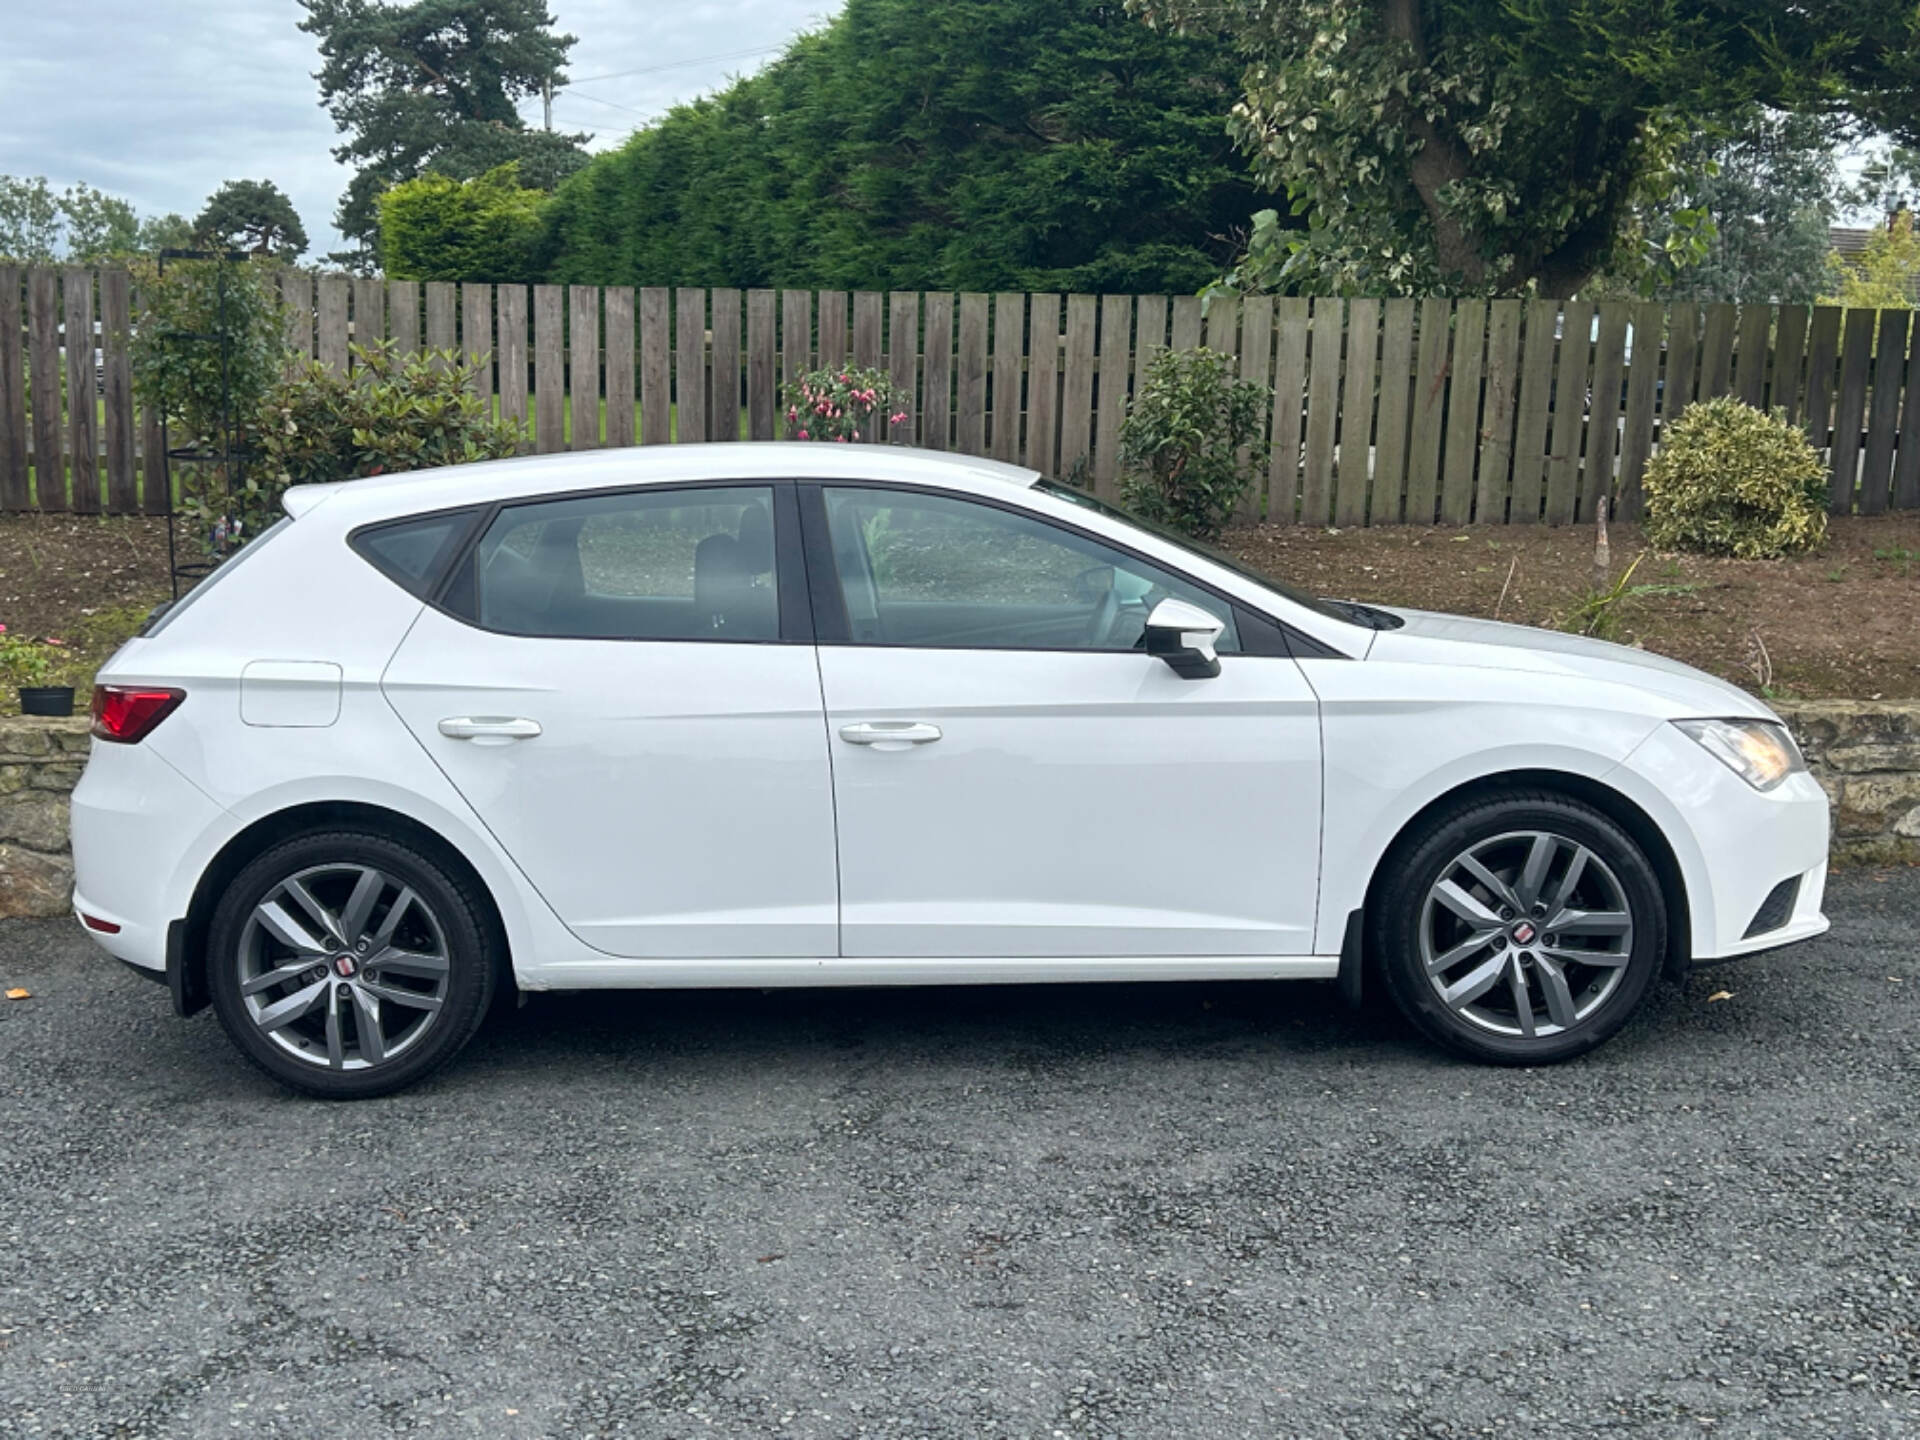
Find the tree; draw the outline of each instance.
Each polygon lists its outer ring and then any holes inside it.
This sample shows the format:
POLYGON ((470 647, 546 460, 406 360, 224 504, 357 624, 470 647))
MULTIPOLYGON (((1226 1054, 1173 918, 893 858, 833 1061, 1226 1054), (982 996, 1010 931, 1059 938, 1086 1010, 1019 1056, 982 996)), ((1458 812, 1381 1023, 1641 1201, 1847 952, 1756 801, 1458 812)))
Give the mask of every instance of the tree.
POLYGON ((431 173, 389 188, 378 199, 380 252, 383 269, 391 278, 415 280, 525 282, 534 278, 533 254, 542 230, 541 209, 544 193, 518 184, 518 166, 509 162, 466 183, 431 173))
POLYGON ((1132 10, 1159 25, 1230 29, 1248 61, 1243 96, 1229 123, 1264 181, 1286 192, 1310 226, 1302 236, 1285 235, 1243 271, 1258 284, 1319 290, 1569 295, 1614 258, 1628 217, 1674 183, 1676 156, 1698 124, 1755 103, 1804 112, 1845 108, 1861 115, 1920 115, 1920 14, 1909 0, 1692 0, 1127 0, 1132 10))
POLYGON ((1666 301, 1808 303, 1832 283, 1829 230, 1843 201, 1837 151, 1847 138, 1847 127, 1832 116, 1771 111, 1751 105, 1723 123, 1704 128, 1675 153, 1674 169, 1679 177, 1670 195, 1642 207, 1625 222, 1611 274, 1582 294, 1634 291, 1666 301))
POLYGON ((44 177, 18 177, 0 174, 0 257, 23 263, 49 263, 57 257, 61 235, 60 204, 44 177))
POLYGON ((1130 21, 1115 0, 851 0, 823 30, 800 38, 773 65, 710 99, 678 108, 562 185, 550 206, 545 258, 549 279, 597 282, 917 288, 1192 291, 1218 274, 1256 197, 1220 120, 1237 88, 1238 60, 1218 38, 1158 34, 1130 21))
POLYGON ((98 264, 111 258, 128 256, 137 248, 138 218, 131 203, 82 183, 69 187, 61 193, 59 204, 65 222, 67 258, 75 263, 98 264))
POLYGON ((289 262, 305 251, 309 240, 291 200, 271 181, 235 180, 226 182, 212 194, 191 228, 196 239, 209 248, 246 251, 256 256, 272 256, 289 262))
POLYGON ((177 213, 171 212, 159 216, 149 217, 141 221, 135 249, 143 255, 153 255, 162 249, 175 248, 191 248, 194 244, 194 227, 185 217, 177 213))
POLYGON ((323 106, 348 140, 332 154, 358 171, 338 206, 336 225, 358 248, 330 258, 369 264, 378 240, 377 196, 387 187, 429 171, 465 180, 517 159, 523 184, 552 185, 585 162, 579 136, 527 130, 518 113, 517 103, 564 81, 563 68, 575 37, 556 33, 545 0, 418 0, 388 5, 375 0, 300 0, 307 13, 299 28, 318 37, 323 64, 317 75, 323 106))
POLYGON ((1920 235, 1916 235, 1912 211, 1902 211, 1868 237, 1859 260, 1835 265, 1840 280, 1837 293, 1826 298, 1824 303, 1869 309, 1910 308, 1920 305, 1920 235))

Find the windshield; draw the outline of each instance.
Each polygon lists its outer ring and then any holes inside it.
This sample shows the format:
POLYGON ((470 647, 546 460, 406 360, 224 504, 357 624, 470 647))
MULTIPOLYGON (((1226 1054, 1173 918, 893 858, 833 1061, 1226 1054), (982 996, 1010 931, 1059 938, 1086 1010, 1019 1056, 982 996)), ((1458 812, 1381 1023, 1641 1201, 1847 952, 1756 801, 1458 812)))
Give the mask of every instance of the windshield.
POLYGON ((1354 617, 1267 574, 1250 567, 1224 552, 1098 499, 1083 491, 1051 480, 1041 479, 1035 488, 1144 531, 1180 549, 1209 561, 1263 587, 1320 616, 1347 624, 1355 624, 1354 617))

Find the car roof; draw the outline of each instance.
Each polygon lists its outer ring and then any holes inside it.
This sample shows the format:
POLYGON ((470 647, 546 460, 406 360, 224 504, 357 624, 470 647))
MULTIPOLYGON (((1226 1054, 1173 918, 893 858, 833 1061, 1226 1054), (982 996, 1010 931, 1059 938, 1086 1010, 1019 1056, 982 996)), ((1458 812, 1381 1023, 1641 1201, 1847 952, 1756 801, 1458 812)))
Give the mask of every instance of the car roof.
POLYGON ((289 487, 282 503, 297 518, 325 505, 329 514, 349 523, 463 505, 573 491, 710 480, 799 479, 915 482, 976 493, 1008 488, 1030 488, 1040 477, 1037 471, 982 458, 895 446, 782 442, 727 443, 717 442, 634 447, 521 457, 349 481, 289 487))

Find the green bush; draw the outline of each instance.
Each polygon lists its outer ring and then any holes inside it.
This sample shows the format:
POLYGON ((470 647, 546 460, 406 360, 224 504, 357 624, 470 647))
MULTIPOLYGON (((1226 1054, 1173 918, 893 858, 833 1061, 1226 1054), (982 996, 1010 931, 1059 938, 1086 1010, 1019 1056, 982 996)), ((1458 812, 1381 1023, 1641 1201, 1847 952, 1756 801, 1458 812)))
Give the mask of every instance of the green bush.
POLYGON ((163 272, 153 264, 138 267, 136 279, 142 308, 129 342, 134 390, 140 400, 166 418, 170 445, 219 448, 224 393, 227 413, 242 420, 253 413, 283 370, 288 355, 276 267, 261 262, 169 261, 163 272), (221 343, 223 316, 226 354, 224 379, 221 343))
POLYGON ((1217 534, 1254 477, 1265 465, 1264 421, 1271 403, 1271 388, 1236 378, 1233 356, 1203 349, 1162 351, 1151 362, 1120 431, 1123 501, 1140 516, 1203 539, 1217 534))
POLYGON ((465 282, 523 282, 533 278, 533 250, 542 232, 545 193, 519 185, 517 164, 507 163, 465 183, 433 172, 388 188, 378 199, 380 253, 387 275, 396 279, 465 282))
POLYGON ((878 426, 877 432, 884 440, 893 427, 907 422, 907 413, 893 409, 894 391, 887 373, 878 369, 833 368, 808 372, 786 385, 788 435, 790 439, 850 443, 862 442, 878 426))
POLYGON ((1806 435, 1777 409, 1770 415, 1731 397, 1720 397, 1690 406, 1671 427, 1644 477, 1645 533, 1656 547, 1748 559, 1771 558, 1820 546, 1826 538, 1828 482, 1825 467, 1806 435))
POLYGON ((490 404, 474 395, 474 368, 450 351, 403 355, 393 343, 385 342, 353 349, 354 374, 340 375, 315 362, 306 362, 275 385, 258 410, 257 458, 248 476, 244 494, 233 497, 243 533, 252 534, 277 516, 281 494, 291 485, 337 481, 514 455, 523 434, 518 423, 494 417, 490 404))

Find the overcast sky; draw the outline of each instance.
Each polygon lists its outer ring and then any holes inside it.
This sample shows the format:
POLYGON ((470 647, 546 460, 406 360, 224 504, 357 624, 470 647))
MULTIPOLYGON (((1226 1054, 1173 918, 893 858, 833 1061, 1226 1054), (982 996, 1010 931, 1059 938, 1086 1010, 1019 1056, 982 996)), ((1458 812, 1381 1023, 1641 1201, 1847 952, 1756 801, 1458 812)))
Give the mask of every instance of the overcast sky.
MULTIPOLYGON (((295 27, 304 13, 293 0, 5 0, 4 42, 0 44, 0 174, 45 175, 56 190, 81 181, 131 200, 142 215, 175 211, 192 218, 211 191, 228 178, 272 179, 290 194, 312 238, 315 257, 340 245, 330 219, 348 175, 328 153, 339 139, 317 101, 315 41, 295 27)), ((577 36, 569 72, 580 84, 555 98, 554 127, 595 133, 592 149, 608 148, 673 104, 717 89, 731 76, 766 64, 794 34, 821 24, 839 0, 548 0, 561 31, 577 36)), ((537 99, 526 111, 531 124, 540 122, 537 99)))

